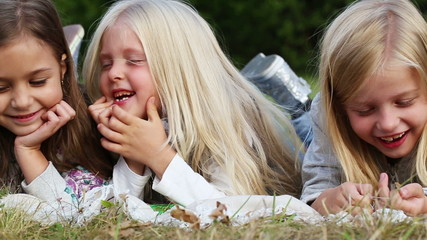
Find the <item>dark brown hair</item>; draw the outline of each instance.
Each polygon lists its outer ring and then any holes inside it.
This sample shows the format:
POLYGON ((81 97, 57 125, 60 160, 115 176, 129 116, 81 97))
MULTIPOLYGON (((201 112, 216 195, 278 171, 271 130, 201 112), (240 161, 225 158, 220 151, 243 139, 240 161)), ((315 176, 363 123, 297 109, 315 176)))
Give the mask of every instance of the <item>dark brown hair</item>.
MULTIPOLYGON (((99 135, 91 118, 87 110, 87 104, 77 81, 72 58, 63 30, 58 14, 53 4, 50 0, 2 0, 0 3, 0 47, 5 46, 24 34, 32 36, 38 39, 52 49, 58 62, 61 60, 61 56, 65 53, 68 57, 65 61, 67 69, 63 79, 63 100, 69 104, 76 112, 76 118, 69 122, 59 130, 51 137, 42 143, 41 150, 47 159, 52 162, 59 171, 65 171, 79 165, 105 178, 110 177, 114 163, 111 156, 100 144, 99 135), (57 157, 59 152, 62 157, 57 157)), ((15 135, 6 129, 0 126, 0 179, 7 180, 10 176, 12 167, 10 163, 15 160, 14 153, 14 143, 15 135)))

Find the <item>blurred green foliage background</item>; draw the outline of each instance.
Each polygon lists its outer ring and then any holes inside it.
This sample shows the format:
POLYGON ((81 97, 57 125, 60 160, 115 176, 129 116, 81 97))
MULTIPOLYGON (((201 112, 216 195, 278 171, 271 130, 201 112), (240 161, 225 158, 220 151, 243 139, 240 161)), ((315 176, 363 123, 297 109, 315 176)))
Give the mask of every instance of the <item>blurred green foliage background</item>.
MULTIPOLYGON (((325 27, 330 21, 344 7, 354 1, 350 0, 188 0, 210 24, 214 28, 218 38, 224 49, 230 56, 237 67, 241 68, 253 57, 258 53, 262 52, 267 55, 272 54, 278 54, 284 58, 297 74, 310 78, 315 75, 319 40, 325 27)), ((86 32, 81 51, 84 52, 97 21, 114 1, 108 0, 53 0, 60 14, 64 25, 79 23, 84 27, 86 32)), ((422 12, 426 12, 427 0, 419 0, 415 2, 422 12)))

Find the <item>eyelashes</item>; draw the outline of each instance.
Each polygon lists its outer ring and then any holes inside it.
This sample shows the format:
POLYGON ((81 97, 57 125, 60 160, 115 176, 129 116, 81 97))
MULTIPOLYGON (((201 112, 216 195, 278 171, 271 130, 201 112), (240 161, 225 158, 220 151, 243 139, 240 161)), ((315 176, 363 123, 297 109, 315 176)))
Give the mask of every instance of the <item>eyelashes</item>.
POLYGON ((101 68, 103 69, 107 69, 111 67, 114 63, 116 61, 125 61, 127 65, 128 64, 134 66, 142 66, 146 64, 146 59, 126 59, 116 58, 118 59, 114 59, 102 60, 101 63, 101 68))

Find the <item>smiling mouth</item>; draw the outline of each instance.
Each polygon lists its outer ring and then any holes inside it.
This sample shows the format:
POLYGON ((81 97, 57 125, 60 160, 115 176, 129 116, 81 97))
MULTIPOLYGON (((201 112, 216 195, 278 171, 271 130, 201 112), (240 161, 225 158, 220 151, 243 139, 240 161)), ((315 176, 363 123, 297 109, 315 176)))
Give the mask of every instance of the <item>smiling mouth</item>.
POLYGON ((39 110, 37 111, 29 114, 17 115, 9 115, 9 117, 13 119, 13 121, 20 123, 26 123, 34 120, 35 118, 41 110, 39 110))
POLYGON ((121 92, 117 92, 113 94, 113 96, 116 102, 124 101, 128 99, 134 95, 135 95, 135 92, 131 91, 133 92, 127 91, 119 91, 121 92))
POLYGON ((16 119, 26 119, 30 118, 36 114, 38 112, 36 112, 29 114, 25 115, 21 115, 13 116, 12 117, 16 119))
POLYGON ((394 136, 388 137, 380 137, 381 140, 387 143, 390 143, 395 142, 401 139, 408 131, 404 131, 406 132, 403 132, 394 136))

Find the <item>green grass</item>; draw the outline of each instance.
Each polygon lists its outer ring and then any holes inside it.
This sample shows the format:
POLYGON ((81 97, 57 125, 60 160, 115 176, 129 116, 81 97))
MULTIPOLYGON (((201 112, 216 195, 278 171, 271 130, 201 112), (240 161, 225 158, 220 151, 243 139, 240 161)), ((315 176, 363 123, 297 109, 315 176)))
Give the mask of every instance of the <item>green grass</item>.
POLYGON ((309 75, 305 76, 300 76, 304 79, 310 84, 312 92, 311 90, 311 94, 310 92, 309 96, 312 100, 313 99, 315 95, 319 92, 320 87, 319 85, 317 76, 309 75))
MULTIPOLYGON (((414 218, 412 222, 395 223, 382 219, 374 219, 368 216, 360 218, 361 220, 350 223, 342 223, 338 220, 326 221, 316 224, 310 224, 295 220, 294 216, 275 215, 270 218, 260 219, 241 226, 230 226, 218 222, 206 228, 199 230, 192 230, 173 227, 154 225, 150 223, 141 223, 129 219, 112 206, 85 226, 73 226, 59 223, 49 226, 44 226, 32 221, 22 213, 11 210, 0 210, 0 239, 56 239, 66 240, 71 239, 80 240, 93 239, 97 240, 110 239, 163 239, 191 240, 196 239, 219 239, 223 240, 244 239, 293 239, 297 240, 324 239, 342 239, 346 240, 367 239, 375 240, 380 239, 427 239, 427 217, 414 218)), ((312 98, 318 91, 317 78, 303 77, 312 85, 312 98)), ((0 198, 8 191, 0 189, 0 198)))
POLYGON ((317 224, 309 224, 295 220, 294 216, 275 215, 274 217, 257 220, 241 226, 231 226, 220 223, 216 223, 202 230, 193 230, 164 226, 158 226, 148 223, 139 223, 128 219, 122 214, 117 214, 116 209, 109 209, 109 212, 105 212, 91 221, 88 225, 79 227, 60 224, 55 224, 51 226, 44 226, 31 221, 19 212, 8 210, 0 210, 0 239, 127 239, 219 239, 223 240, 240 239, 337 239, 427 239, 426 218, 415 218, 413 222, 403 223, 393 223, 386 220, 374 220, 368 217, 352 223, 340 223, 336 221, 327 221, 317 224))

